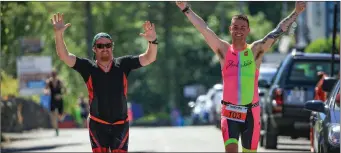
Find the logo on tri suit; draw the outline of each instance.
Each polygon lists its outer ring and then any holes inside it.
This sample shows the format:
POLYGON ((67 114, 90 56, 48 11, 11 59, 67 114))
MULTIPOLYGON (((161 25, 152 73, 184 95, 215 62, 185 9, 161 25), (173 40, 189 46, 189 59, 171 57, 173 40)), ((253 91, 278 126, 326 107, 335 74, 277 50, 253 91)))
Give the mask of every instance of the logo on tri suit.
POLYGON ((248 51, 246 51, 245 53, 244 51, 244 56, 248 56, 248 51))
POLYGON ((235 109, 242 110, 242 107, 237 106, 233 105, 229 105, 230 108, 235 109))

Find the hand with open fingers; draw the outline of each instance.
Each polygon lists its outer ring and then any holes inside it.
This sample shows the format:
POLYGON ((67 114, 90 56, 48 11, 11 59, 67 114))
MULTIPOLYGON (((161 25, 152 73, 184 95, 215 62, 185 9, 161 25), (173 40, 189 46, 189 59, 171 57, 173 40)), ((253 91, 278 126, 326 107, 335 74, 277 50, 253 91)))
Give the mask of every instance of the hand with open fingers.
POLYGON ((152 23, 149 21, 145 21, 144 25, 143 23, 144 33, 140 33, 140 36, 143 36, 146 40, 150 41, 154 41, 156 38, 156 34, 155 27, 154 23, 152 23))
POLYGON ((297 1, 295 5, 295 9, 296 13, 300 14, 300 13, 304 11, 306 7, 306 2, 304 1, 297 1))
POLYGON ((60 14, 58 11, 57 16, 55 13, 53 16, 53 20, 51 17, 51 22, 54 28, 54 30, 56 33, 60 32, 58 33, 63 33, 67 27, 68 29, 68 27, 72 25, 69 23, 68 23, 64 25, 64 14, 60 14))
POLYGON ((185 9, 186 5, 187 7, 187 2, 185 1, 176 1, 176 5, 182 10, 185 9))

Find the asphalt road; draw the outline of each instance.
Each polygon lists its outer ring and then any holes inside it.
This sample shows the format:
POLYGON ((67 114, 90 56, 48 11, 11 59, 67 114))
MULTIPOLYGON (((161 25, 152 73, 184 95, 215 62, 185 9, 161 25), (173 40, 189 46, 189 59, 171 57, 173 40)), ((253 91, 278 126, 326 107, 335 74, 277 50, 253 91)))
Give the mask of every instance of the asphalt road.
MULTIPOLYGON (((224 152, 223 142, 220 131, 213 126, 190 126, 188 127, 155 127, 151 128, 135 127, 131 128, 130 133, 129 152, 224 152)), ((17 134, 7 133, 4 135, 15 139, 10 143, 2 143, 2 148, 1 152, 91 152, 91 148, 87 129, 62 129, 60 132, 60 136, 56 137, 54 130, 38 130, 17 134)), ((284 137, 279 137, 278 150, 269 150, 259 147, 258 152, 309 152, 309 141, 306 139, 298 139, 294 140, 284 137)))

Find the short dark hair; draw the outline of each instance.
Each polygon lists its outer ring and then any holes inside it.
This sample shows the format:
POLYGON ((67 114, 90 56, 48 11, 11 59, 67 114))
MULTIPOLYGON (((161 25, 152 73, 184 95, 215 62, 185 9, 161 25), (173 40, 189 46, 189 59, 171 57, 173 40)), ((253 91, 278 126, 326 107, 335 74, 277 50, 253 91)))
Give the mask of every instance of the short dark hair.
POLYGON ((232 18, 232 20, 235 19, 243 20, 247 22, 247 23, 249 27, 249 21, 247 16, 245 15, 234 15, 232 18))

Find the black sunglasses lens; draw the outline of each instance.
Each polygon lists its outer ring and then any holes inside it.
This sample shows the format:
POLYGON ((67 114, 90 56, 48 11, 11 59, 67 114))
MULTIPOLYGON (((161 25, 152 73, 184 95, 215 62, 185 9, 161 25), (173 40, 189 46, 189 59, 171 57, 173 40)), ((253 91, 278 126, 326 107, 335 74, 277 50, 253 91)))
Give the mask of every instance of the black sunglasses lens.
POLYGON ((104 48, 104 44, 96 44, 96 48, 100 48, 100 49, 104 48))
POLYGON ((112 44, 110 43, 106 44, 105 45, 106 48, 111 48, 112 46, 112 44))
POLYGON ((96 47, 101 49, 105 47, 107 48, 111 48, 112 46, 112 44, 110 43, 106 44, 96 44, 96 47))

